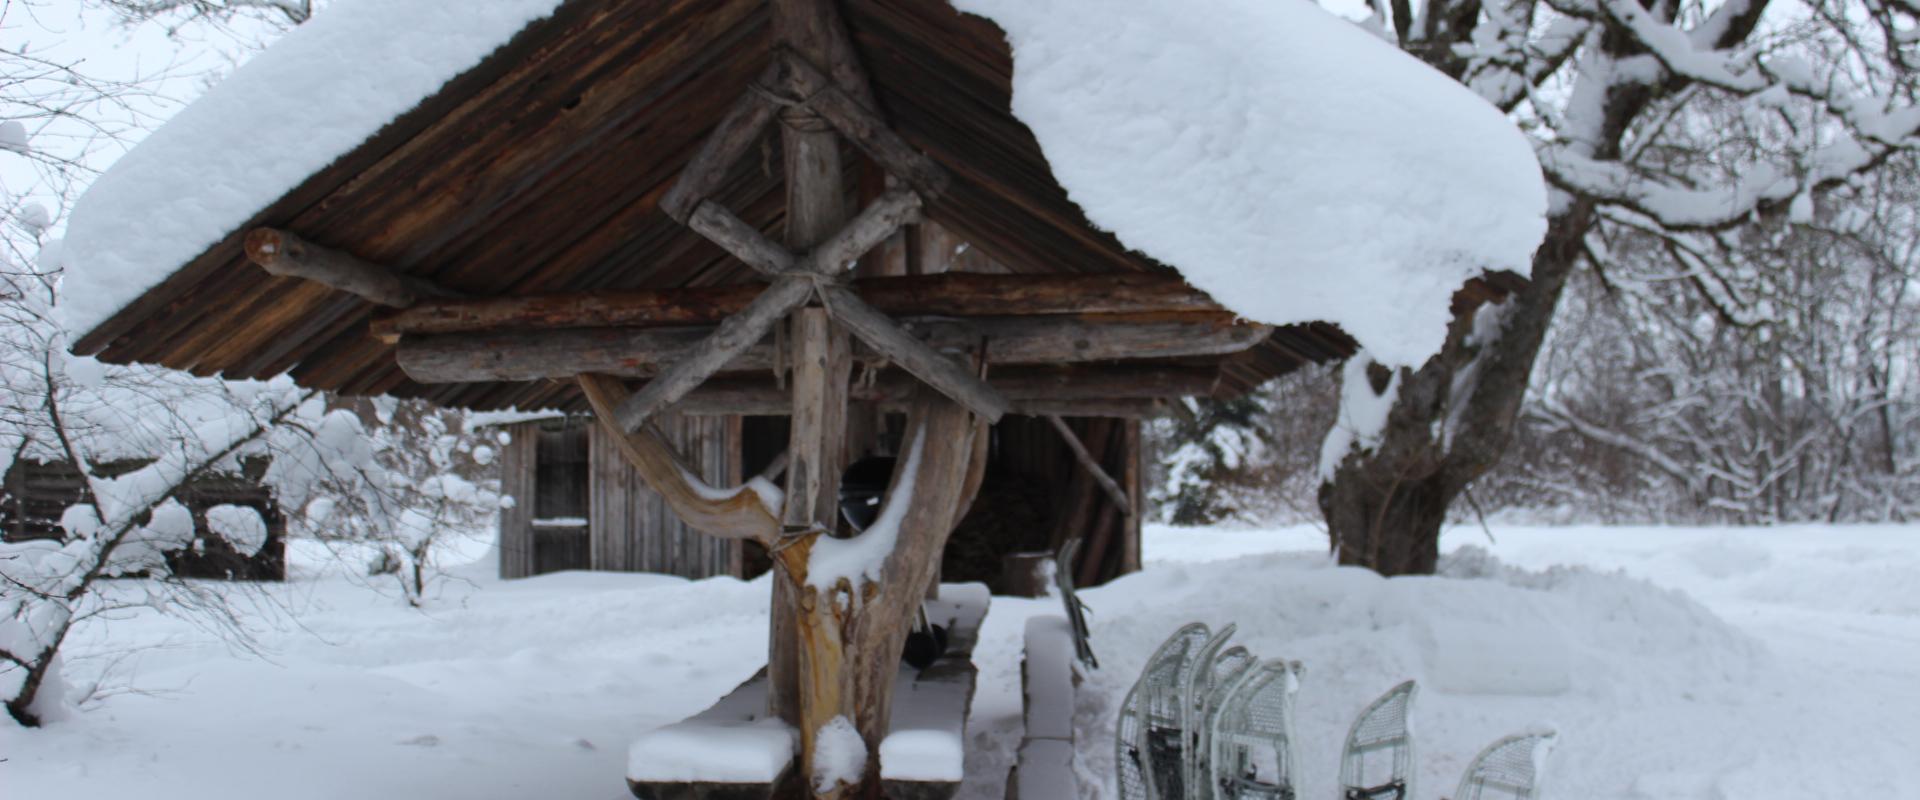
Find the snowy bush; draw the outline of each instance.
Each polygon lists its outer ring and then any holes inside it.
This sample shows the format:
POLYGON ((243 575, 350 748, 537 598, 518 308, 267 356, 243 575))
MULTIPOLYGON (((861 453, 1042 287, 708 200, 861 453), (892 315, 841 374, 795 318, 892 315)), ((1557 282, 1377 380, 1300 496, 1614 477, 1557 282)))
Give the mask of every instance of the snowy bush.
POLYGON ((311 430, 307 446, 288 447, 268 470, 268 480, 278 488, 282 506, 294 510, 291 532, 350 550, 372 551, 369 574, 395 576, 408 603, 422 604, 436 573, 434 554, 454 537, 479 533, 491 524, 502 504, 488 436, 468 429, 460 414, 432 408, 424 403, 383 398, 325 411, 311 430))

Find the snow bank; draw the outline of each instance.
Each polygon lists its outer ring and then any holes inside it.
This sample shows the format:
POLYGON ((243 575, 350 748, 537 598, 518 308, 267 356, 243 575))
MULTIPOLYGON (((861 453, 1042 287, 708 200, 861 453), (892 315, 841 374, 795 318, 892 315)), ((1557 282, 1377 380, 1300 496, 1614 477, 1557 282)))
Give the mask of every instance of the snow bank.
POLYGON ((1528 572, 1504 564, 1483 551, 1465 547, 1444 559, 1441 576, 1384 579, 1368 571, 1331 566, 1321 554, 1254 555, 1203 564, 1166 562, 1083 594, 1094 609, 1092 637, 1103 667, 1089 675, 1078 696, 1078 756, 1083 780, 1094 784, 1082 796, 1111 797, 1113 716, 1148 655, 1178 625, 1194 620, 1239 626, 1234 640, 1263 658, 1299 659, 1306 667, 1299 698, 1303 796, 1332 794, 1341 734, 1366 702, 1402 680, 1416 679, 1423 688, 1415 716, 1422 752, 1420 784, 1452 787, 1469 758, 1489 741, 1548 719, 1578 724, 1560 726, 1574 749, 1601 747, 1587 714, 1638 720, 1675 714, 1668 707, 1687 702, 1707 704, 1698 712, 1714 716, 1719 704, 1733 702, 1770 660, 1760 645, 1683 594, 1623 576, 1568 566, 1528 572))
POLYGON ((560 0, 409 0, 338 0, 257 56, 117 161, 77 202, 69 218, 64 255, 66 272, 60 318, 69 331, 87 332, 243 224, 276 199, 357 146, 502 45, 530 23, 551 13, 560 0))
POLYGON ((1453 80, 1305 0, 1213 0, 1204 6, 1155 0, 952 0, 956 8, 991 18, 1007 32, 1015 58, 1013 111, 1036 135, 1057 178, 1094 223, 1115 233, 1124 244, 1176 267, 1193 284, 1247 318, 1275 324, 1319 320, 1336 322, 1385 364, 1415 365, 1437 350, 1444 336, 1450 296, 1470 277, 1490 268, 1530 273, 1530 257, 1545 231, 1546 191, 1531 145, 1502 114, 1453 80))

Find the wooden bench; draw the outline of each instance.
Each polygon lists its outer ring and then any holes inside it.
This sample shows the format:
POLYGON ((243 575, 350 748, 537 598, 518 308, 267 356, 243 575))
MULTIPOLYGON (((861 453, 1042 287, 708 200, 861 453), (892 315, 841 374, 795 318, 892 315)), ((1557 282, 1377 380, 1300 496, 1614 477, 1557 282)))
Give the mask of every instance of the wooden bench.
MULTIPOLYGON (((799 736, 788 724, 766 715, 767 674, 765 668, 701 713, 637 738, 629 750, 628 783, 634 795, 643 800, 759 800, 773 797, 776 788, 792 774, 799 736)), ((938 599, 926 601, 928 619, 950 631, 946 654, 923 671, 903 665, 895 683, 889 732, 880 745, 880 775, 886 796, 898 800, 946 800, 956 794, 964 774, 965 727, 978 672, 970 657, 991 599, 987 587, 977 584, 943 584, 938 599)))

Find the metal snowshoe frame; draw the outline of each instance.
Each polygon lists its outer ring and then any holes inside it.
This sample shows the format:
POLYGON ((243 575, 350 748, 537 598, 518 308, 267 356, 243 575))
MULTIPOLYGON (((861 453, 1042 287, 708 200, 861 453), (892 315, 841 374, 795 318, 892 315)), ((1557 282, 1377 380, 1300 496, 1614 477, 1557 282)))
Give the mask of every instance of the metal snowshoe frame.
POLYGON ((1211 797, 1209 758, 1206 746, 1207 733, 1213 713, 1219 707, 1210 703, 1214 698, 1217 681, 1221 676, 1220 662, 1227 642, 1237 630, 1237 626, 1230 623, 1208 640, 1198 652, 1194 668, 1187 675, 1183 694, 1185 702, 1182 726, 1184 733, 1184 756, 1183 785, 1187 790, 1188 800, 1211 797))
POLYGON ((1082 541, 1078 536, 1067 540, 1056 554, 1054 576, 1055 585, 1060 592, 1073 635, 1077 658, 1089 669, 1098 669, 1099 665, 1090 644, 1090 633, 1085 614, 1091 610, 1078 598, 1073 576, 1073 569, 1082 541))
POLYGON ((1179 628, 1155 652, 1127 696, 1119 716, 1116 743, 1118 787, 1123 800, 1180 800, 1184 798, 1185 736, 1183 728, 1185 708, 1184 691, 1202 647, 1212 638, 1207 625, 1195 622, 1179 628))
MULTIPOLYGON (((1214 662, 1211 688, 1204 700, 1206 712, 1203 716, 1198 735, 1197 745, 1193 752, 1207 757, 1210 762, 1212 751, 1210 741, 1214 721, 1226 700, 1228 694, 1237 682, 1258 664, 1258 659, 1244 647, 1236 645, 1221 652, 1214 662)), ((1210 797, 1213 783, 1210 774, 1199 771, 1196 786, 1202 787, 1199 797, 1210 797)))
POLYGON ((1487 746, 1471 761, 1452 800, 1537 800, 1546 760, 1556 740, 1556 732, 1540 731, 1506 736, 1487 746))
POLYGON ((1297 793, 1297 764, 1294 701, 1301 669, 1300 663, 1269 660, 1243 671, 1227 691, 1213 720, 1207 740, 1210 748, 1206 797, 1222 800, 1295 800, 1297 793))
POLYGON ((1410 680, 1396 686, 1374 701, 1356 718, 1350 729, 1343 752, 1340 776, 1343 800, 1407 800, 1412 794, 1413 743, 1409 723, 1412 705, 1417 693, 1416 683, 1410 680))

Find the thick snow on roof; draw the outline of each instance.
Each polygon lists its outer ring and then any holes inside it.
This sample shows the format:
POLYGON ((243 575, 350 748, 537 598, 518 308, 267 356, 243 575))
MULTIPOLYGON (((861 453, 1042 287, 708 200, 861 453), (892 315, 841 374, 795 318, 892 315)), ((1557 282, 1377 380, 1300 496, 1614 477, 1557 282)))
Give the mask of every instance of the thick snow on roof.
MULTIPOLYGON (((953 0, 957 8, 991 17, 1008 32, 1016 59, 1014 112, 1034 130, 1060 182, 1095 222, 1137 250, 1178 268, 1192 283, 1248 318, 1277 324, 1322 319, 1340 324, 1380 361, 1412 365, 1439 347, 1451 292, 1483 269, 1525 271, 1544 228, 1545 190, 1529 144, 1502 115, 1461 86, 1306 0, 1210 0, 1203 4, 1137 0, 953 0)), ((558 5, 560 0, 339 0, 203 96, 115 164, 77 204, 69 219, 62 321, 75 334, 90 330, 318 171, 344 155, 558 5)))
POLYGON ((498 48, 528 24, 551 13, 561 0, 335 0, 321 13, 248 62, 116 162, 73 207, 67 231, 61 321, 77 335, 92 329, 315 173, 347 153, 498 48))
POLYGON ((1125 245, 1175 267, 1194 285, 1249 319, 1277 324, 1320 320, 1337 323, 1383 363, 1413 365, 1438 350, 1444 336, 1450 297, 1469 278, 1489 268, 1530 273, 1530 257, 1545 232, 1546 189, 1531 147, 1514 125, 1472 92, 1386 43, 1304 0, 1211 0, 1202 4, 1155 0, 952 0, 956 8, 991 18, 1007 32, 1015 57, 1013 112, 1035 132, 1056 177, 1094 223, 1114 233, 1125 245))

